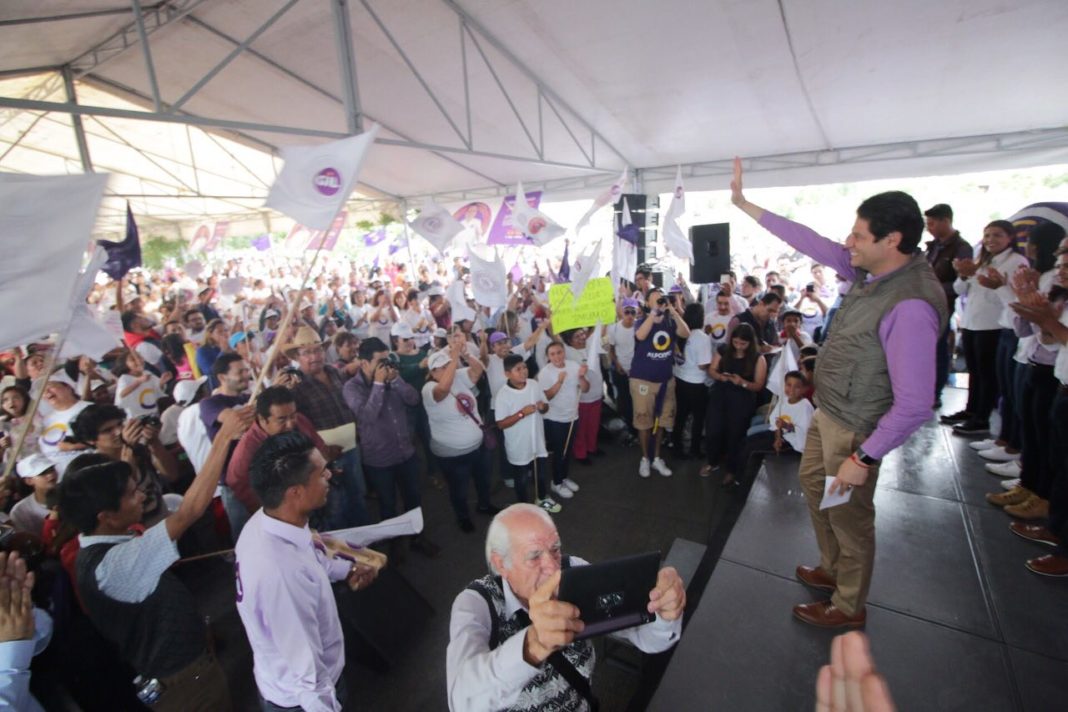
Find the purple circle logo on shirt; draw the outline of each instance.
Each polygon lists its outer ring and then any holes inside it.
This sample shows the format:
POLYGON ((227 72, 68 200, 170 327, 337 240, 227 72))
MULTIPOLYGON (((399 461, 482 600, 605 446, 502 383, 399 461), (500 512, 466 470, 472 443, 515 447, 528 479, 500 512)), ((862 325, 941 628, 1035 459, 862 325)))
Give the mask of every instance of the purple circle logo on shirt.
POLYGON ((341 177, 337 170, 331 167, 327 167, 322 170, 314 177, 313 182, 317 191, 326 196, 332 196, 340 190, 341 184, 341 177))

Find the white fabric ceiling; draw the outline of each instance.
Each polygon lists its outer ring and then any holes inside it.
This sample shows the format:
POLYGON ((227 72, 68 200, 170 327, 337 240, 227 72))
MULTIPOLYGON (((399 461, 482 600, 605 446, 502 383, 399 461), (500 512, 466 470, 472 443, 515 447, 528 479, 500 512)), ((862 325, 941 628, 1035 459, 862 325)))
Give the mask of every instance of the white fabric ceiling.
MULTIPOLYGON (((1068 120, 1068 3, 1061 0, 850 0, 660 0, 656 3, 580 0, 349 0, 349 14, 359 99, 366 117, 387 127, 380 136, 459 150, 438 151, 379 144, 366 162, 360 193, 369 196, 462 195, 482 188, 498 194, 521 179, 530 189, 546 182, 552 196, 589 195, 591 185, 609 182, 624 165, 645 169, 643 189, 652 193, 674 177, 674 165, 722 161, 736 154, 770 159, 753 163, 752 185, 779 185, 1068 162, 1068 139, 1020 146, 1019 132, 1063 129, 1068 120), (931 140, 1007 134, 1014 140, 966 141, 959 150, 928 155, 931 140), (427 90, 368 10, 368 6, 414 65, 427 90), (471 33, 461 46, 460 13, 468 15, 471 33), (847 149, 890 145, 863 155, 847 149), (469 101, 472 152, 466 152, 469 101)), ((197 116, 342 134, 347 132, 332 0, 299 0, 242 53, 180 108, 197 116)), ((127 0, 8 0, 0 6, 0 71, 83 63, 78 57, 132 22, 127 0), (109 10, 125 12, 27 24, 22 20, 109 10)), ((173 9, 194 8, 149 36, 163 106, 174 103, 229 53, 244 40, 287 4, 284 0, 170 0, 173 9)), ((103 106, 102 90, 150 111, 152 91, 142 50, 137 43, 78 78, 79 102, 103 106)), ((250 152, 327 139, 247 129, 242 137, 221 131, 250 152)), ((271 161, 247 159, 257 177, 242 169, 229 174, 242 185, 217 185, 212 189, 263 195, 271 161)), ((690 188, 725 188, 724 165, 687 168, 690 188)), ((78 156, 72 138, 60 135, 69 118, 55 114, 24 137, 52 124, 55 153, 78 156)), ((0 96, 63 102, 63 94, 44 99, 0 83, 0 96)), ((117 118, 86 119, 90 131, 119 125, 117 118)), ((0 156, 15 141, 0 118, 0 156)), ((134 127, 151 125, 126 121, 134 145, 146 149, 134 127)), ((214 202, 192 211, 237 210, 214 202)), ((148 13, 168 3, 141 0, 148 13)), ((17 169, 0 157, 0 169, 17 169)))

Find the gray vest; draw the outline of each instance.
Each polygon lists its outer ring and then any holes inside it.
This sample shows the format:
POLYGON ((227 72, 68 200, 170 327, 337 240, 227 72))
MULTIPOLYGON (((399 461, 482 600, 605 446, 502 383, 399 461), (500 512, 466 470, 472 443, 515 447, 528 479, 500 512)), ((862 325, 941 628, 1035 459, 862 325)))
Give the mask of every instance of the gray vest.
MULTIPOLYGON (((939 315, 939 334, 946 324, 948 316, 945 296, 940 283, 922 255, 916 255, 906 266, 877 280, 866 282, 869 273, 859 270, 851 289, 843 298, 832 323, 829 336, 817 360, 815 373, 816 393, 820 409, 840 425, 854 432, 869 434, 874 430, 878 421, 894 402, 885 353, 879 338, 879 328, 882 318, 898 303, 907 299, 921 299, 932 306, 939 315)), ((933 352, 925 356, 932 359, 936 356, 933 352)))
MULTIPOLYGON (((580 694, 550 665, 544 665, 539 673, 525 685, 515 703, 508 709, 514 712, 537 712, 543 710, 577 711, 588 710, 589 706, 580 694)), ((467 588, 476 591, 485 598, 490 608, 491 631, 490 649, 494 649, 513 635, 522 631, 529 624, 505 617, 505 600, 500 577, 487 575, 471 583, 467 588)), ((587 681, 591 679, 595 664, 594 649, 589 639, 575 642, 563 649, 563 655, 587 681)))

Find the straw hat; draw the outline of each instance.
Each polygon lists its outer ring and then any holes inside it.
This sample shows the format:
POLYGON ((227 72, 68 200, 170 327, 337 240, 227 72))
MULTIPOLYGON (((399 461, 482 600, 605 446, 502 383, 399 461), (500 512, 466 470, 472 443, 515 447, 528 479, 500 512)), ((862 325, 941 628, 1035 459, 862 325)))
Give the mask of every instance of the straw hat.
POLYGON ((300 326, 294 338, 290 343, 284 344, 282 350, 287 356, 292 352, 308 346, 321 346, 322 342, 315 330, 308 326, 300 326))

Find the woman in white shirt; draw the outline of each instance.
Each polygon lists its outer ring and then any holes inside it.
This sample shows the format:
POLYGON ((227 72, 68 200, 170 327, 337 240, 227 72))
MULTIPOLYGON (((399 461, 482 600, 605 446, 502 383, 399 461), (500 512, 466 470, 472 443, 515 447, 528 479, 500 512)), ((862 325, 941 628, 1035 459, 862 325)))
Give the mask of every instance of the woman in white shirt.
POLYGON ((401 321, 408 324, 413 331, 416 348, 423 349, 430 344, 432 333, 436 326, 433 315, 421 305, 418 291, 413 289, 407 293, 407 306, 401 314, 401 321))
POLYGON ((688 415, 693 415, 690 442, 690 456, 696 458, 703 457, 701 445, 704 435, 705 416, 707 409, 710 379, 706 372, 712 360, 712 338, 703 331, 704 319, 704 307, 698 303, 688 304, 683 313, 683 320, 690 329, 690 336, 681 340, 683 361, 674 367, 674 375, 676 382, 676 414, 671 443, 677 453, 682 454, 684 443, 684 433, 688 415))
POLYGON ((375 292, 369 317, 368 336, 381 339, 384 343, 389 343, 392 326, 397 320, 394 307, 390 300, 388 293, 384 289, 380 289, 375 292))
POLYGON ((988 433, 990 415, 997 402, 999 393, 996 365, 998 346, 1002 329, 1012 329, 1012 314, 1007 305, 1015 300, 1009 281, 1017 268, 1027 266, 1026 258, 1012 249, 1015 231, 1009 221, 997 220, 984 227, 982 244, 976 260, 953 260, 959 276, 953 289, 966 300, 960 319, 962 344, 969 376, 969 393, 965 410, 942 419, 942 423, 955 423, 954 432, 964 436, 988 433))
POLYGON ((482 421, 477 411, 476 400, 472 388, 483 372, 482 363, 474 358, 466 369, 460 367, 461 345, 455 344, 448 349, 436 352, 428 358, 429 380, 422 389, 422 397, 430 427, 430 449, 435 456, 448 484, 451 503, 462 531, 469 533, 475 530, 468 508, 468 481, 473 478, 478 501, 477 512, 494 516, 498 510, 490 503, 489 484, 489 459, 483 443, 482 421))
POLYGON ((546 349, 548 362, 538 373, 538 382, 544 391, 549 403, 549 409, 545 416, 545 432, 546 446, 550 452, 553 472, 552 493, 561 498, 569 500, 580 487, 569 476, 569 463, 571 447, 573 443, 573 423, 578 419, 580 392, 589 392, 590 385, 586 378, 587 365, 566 360, 564 344, 552 341, 546 349))

